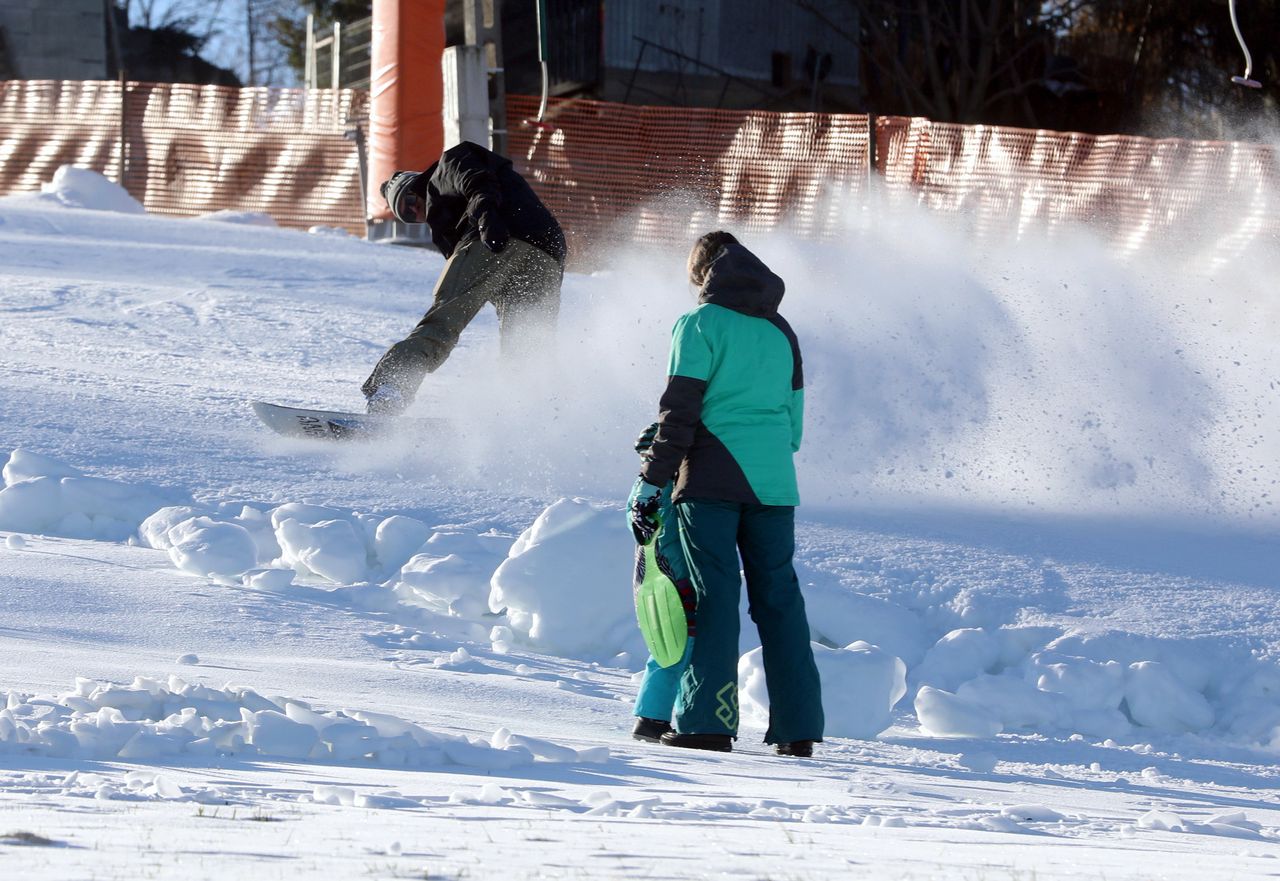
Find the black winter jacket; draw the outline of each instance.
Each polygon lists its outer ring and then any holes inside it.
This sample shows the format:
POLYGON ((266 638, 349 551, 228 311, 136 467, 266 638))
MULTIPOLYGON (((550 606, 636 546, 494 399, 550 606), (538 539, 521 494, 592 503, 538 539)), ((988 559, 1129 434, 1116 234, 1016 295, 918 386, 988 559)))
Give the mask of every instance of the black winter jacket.
POLYGON ((426 221, 431 231, 433 242, 447 258, 460 246, 476 240, 483 217, 493 211, 504 222, 510 234, 546 252, 563 266, 567 251, 563 232, 555 218, 506 158, 471 142, 463 142, 447 151, 410 186, 426 201, 426 221))

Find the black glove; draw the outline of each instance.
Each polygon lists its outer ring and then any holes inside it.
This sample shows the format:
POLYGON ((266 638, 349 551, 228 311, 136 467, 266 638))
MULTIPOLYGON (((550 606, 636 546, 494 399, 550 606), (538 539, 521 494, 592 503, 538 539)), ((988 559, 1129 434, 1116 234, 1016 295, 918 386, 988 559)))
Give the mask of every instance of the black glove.
POLYGON ((661 507, 661 488, 650 484, 641 477, 636 480, 628 501, 628 512, 629 522, 636 542, 641 545, 647 545, 652 541, 660 525, 659 511, 661 507))
POLYGON ((490 211, 481 217, 478 227, 480 238, 484 245, 493 253, 500 253, 505 249, 510 239, 510 233, 504 220, 496 212, 490 211))
POLYGON ((649 458, 646 454, 648 453, 652 446, 659 428, 659 422, 653 422, 642 432, 636 440, 634 446, 635 451, 643 458, 647 460, 649 458))

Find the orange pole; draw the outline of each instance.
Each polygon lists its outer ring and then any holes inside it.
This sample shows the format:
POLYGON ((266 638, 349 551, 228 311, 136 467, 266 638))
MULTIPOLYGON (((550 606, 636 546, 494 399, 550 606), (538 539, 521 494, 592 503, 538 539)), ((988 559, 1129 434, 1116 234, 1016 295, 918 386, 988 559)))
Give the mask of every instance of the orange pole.
POLYGON ((391 215, 380 194, 379 185, 398 169, 423 170, 438 158, 443 148, 443 81, 440 63, 445 46, 444 19, 446 0, 374 0, 372 26, 368 190, 366 197, 369 216, 374 219, 389 219, 391 215))

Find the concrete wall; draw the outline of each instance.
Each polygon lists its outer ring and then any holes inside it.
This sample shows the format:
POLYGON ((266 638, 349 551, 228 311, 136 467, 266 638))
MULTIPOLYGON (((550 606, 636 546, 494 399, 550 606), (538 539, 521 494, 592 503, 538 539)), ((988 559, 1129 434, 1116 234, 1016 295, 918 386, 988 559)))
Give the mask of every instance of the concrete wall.
POLYGON ((0 25, 4 30, 4 42, 12 71, 17 78, 70 80, 101 79, 107 76, 105 3, 101 0, 0 0, 0 25))

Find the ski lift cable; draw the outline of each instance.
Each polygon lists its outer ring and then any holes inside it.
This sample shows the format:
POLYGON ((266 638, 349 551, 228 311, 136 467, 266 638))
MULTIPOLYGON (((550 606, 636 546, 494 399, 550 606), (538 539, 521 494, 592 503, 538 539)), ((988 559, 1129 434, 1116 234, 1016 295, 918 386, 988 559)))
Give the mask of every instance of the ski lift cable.
POLYGON ((537 0, 538 53, 541 71, 541 98, 536 123, 544 123, 549 99, 549 71, 547 58, 548 52, 547 17, 546 0, 537 0))
POLYGON ((1243 52, 1245 60, 1245 68, 1243 76, 1233 76, 1231 79, 1233 83, 1252 88, 1261 88, 1261 83, 1251 78, 1252 68, 1252 58, 1239 26, 1236 11, 1236 0, 1229 0, 1229 11, 1233 30, 1243 52))
POLYGON ((548 22, 546 0, 536 0, 536 8, 538 55, 541 71, 541 97, 536 118, 525 118, 522 122, 522 127, 530 127, 547 133, 556 131, 556 125, 545 121, 549 103, 548 22))

